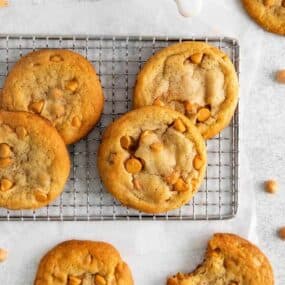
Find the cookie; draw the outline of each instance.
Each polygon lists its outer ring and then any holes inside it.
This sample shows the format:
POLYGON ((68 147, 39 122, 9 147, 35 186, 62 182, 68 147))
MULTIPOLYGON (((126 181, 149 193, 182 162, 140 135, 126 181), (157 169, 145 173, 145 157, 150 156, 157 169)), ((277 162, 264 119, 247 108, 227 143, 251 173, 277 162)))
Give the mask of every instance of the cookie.
POLYGON ((279 0, 242 0, 244 6, 249 15, 261 26, 266 30, 270 32, 282 35, 285 35, 285 1, 279 0))
POLYGON ((130 270, 125 262, 121 258, 119 253, 112 245, 102 242, 86 241, 72 240, 70 241, 66 241, 58 245, 47 253, 42 259, 39 266, 34 283, 34 285, 132 285, 134 284, 130 270))
POLYGON ((197 268, 193 273, 185 274, 179 273, 175 276, 169 278, 166 285, 196 285, 200 284, 217 285, 274 285, 274 279, 273 272, 269 262, 265 255, 255 246, 248 241, 236 235, 230 234, 223 234, 219 233, 214 235, 212 239, 209 242, 204 263, 197 268))
POLYGON ((110 125, 103 134, 103 138, 98 153, 98 167, 101 178, 108 191, 112 193, 122 204, 149 213, 159 213, 178 208, 189 201, 197 191, 203 179, 206 167, 206 150, 204 141, 197 128, 183 115, 167 108, 153 106, 149 106, 128 112, 110 125))
POLYGON ((0 98, 0 106, 4 109, 10 111, 28 111, 42 116, 50 121, 57 129, 67 144, 73 143, 87 135, 99 119, 103 106, 103 96, 102 89, 94 68, 85 58, 80 55, 68 50, 51 49, 47 49, 30 53, 19 60, 12 69, 5 80, 2 94, 0 98))
POLYGON ((0 207, 4 207, 10 209, 33 209, 45 206, 59 196, 63 189, 69 174, 70 166, 69 156, 64 142, 54 127, 46 120, 36 115, 26 112, 10 112, 0 111, 0 207))
POLYGON ((199 42, 184 42, 170 46, 159 51, 147 61, 138 75, 134 93, 134 108, 139 108, 148 105, 155 105, 168 107, 180 112, 186 116, 195 124, 206 139, 213 137, 229 124, 234 113, 238 100, 238 81, 234 66, 226 54, 220 50, 205 43, 199 42))

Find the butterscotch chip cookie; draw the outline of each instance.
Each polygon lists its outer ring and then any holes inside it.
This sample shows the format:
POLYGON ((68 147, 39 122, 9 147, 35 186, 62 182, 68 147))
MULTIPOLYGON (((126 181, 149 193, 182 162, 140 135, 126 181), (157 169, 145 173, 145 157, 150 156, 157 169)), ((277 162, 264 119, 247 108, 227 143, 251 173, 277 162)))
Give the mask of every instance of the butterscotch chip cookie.
POLYGON ((112 245, 102 242, 84 241, 72 240, 61 243, 47 253, 42 259, 39 266, 34 284, 35 285, 132 285, 134 284, 130 270, 128 266, 121 258, 119 253, 112 245))
POLYGON ((167 285, 200 285, 204 284, 211 285, 274 285, 274 278, 271 266, 266 256, 255 246, 248 241, 236 235, 230 234, 223 234, 219 233, 214 235, 213 238, 209 241, 204 262, 192 273, 186 274, 179 273, 176 275, 168 279, 167 285))
POLYGON ((197 42, 184 42, 167 47, 161 50, 148 60, 138 75, 134 93, 134 108, 139 108, 148 105, 154 105, 165 106, 180 112, 190 119, 198 128, 205 138, 210 138, 214 136, 229 124, 234 113, 238 100, 238 81, 234 66, 226 54, 220 50, 205 43, 197 42))
POLYGON ((53 123, 67 144, 74 143, 86 135, 94 126, 98 120, 102 111, 103 105, 103 96, 102 89, 94 68, 85 58, 78 54, 68 50, 61 50, 57 49, 53 50, 46 49, 30 53, 19 60, 12 69, 4 83, 2 95, 0 98, 0 104, 3 109, 11 111, 29 111, 41 115, 53 123))
POLYGON ((12 209, 33 209, 45 206, 56 198, 63 190, 64 186, 69 174, 70 165, 69 156, 63 140, 54 127, 46 120, 36 115, 26 112, 10 112, 0 111, 0 207, 12 209))
POLYGON ((242 0, 244 6, 250 16, 260 25, 266 30, 270 32, 282 35, 285 35, 285 0, 242 0))
POLYGON ((197 128, 182 114, 164 107, 148 106, 127 113, 110 125, 105 132, 98 152, 98 166, 100 175, 108 191, 112 193, 122 204, 149 213, 160 213, 180 207, 189 201, 197 191, 203 179, 206 166, 206 150, 204 141, 197 128))

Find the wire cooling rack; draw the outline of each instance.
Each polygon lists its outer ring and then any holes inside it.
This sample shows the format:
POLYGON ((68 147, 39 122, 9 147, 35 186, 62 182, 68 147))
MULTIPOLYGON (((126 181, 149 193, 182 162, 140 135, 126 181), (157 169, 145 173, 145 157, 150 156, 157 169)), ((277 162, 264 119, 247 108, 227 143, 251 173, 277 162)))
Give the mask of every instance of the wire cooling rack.
POLYGON ((100 122, 86 138, 78 143, 69 147, 72 164, 71 173, 64 192, 55 202, 44 208, 36 210, 12 211, 0 208, 0 220, 42 220, 46 221, 59 220, 141 220, 149 219, 166 220, 214 220, 231 218, 236 214, 238 206, 238 182, 239 126, 237 109, 229 127, 217 136, 207 142, 208 156, 208 166, 205 180, 200 190, 188 204, 177 210, 157 215, 149 215, 124 207, 107 192, 102 185, 96 167, 96 155, 101 136, 105 127, 119 116, 131 109, 132 92, 137 73, 148 58, 158 50, 171 44, 187 40, 192 40, 208 42, 218 47, 228 54, 234 63, 236 69, 239 74, 239 45, 235 39, 227 38, 208 38, 142 37, 59 36, 6 36, 0 36, 0 87, 2 86, 7 74, 16 61, 22 56, 34 50, 45 48, 62 48, 74 50, 87 58, 95 67, 100 77, 105 96, 105 108, 100 122))

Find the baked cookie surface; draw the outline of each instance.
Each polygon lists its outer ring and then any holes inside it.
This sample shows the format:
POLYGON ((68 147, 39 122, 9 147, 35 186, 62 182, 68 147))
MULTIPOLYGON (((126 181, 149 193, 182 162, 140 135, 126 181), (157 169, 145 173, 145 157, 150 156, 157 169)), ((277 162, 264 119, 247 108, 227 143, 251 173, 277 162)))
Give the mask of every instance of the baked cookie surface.
POLYGON ((250 16, 260 25, 266 30, 270 32, 282 35, 285 35, 285 1, 281 0, 242 0, 244 6, 250 16))
POLYGON ((0 104, 3 109, 10 111, 26 111, 35 113, 40 115, 51 121, 63 138, 66 144, 74 143, 86 135, 94 126, 99 119, 103 106, 103 94, 102 89, 94 68, 85 58, 78 54, 68 50, 64 50, 56 49, 52 50, 47 49, 30 53, 19 60, 14 66, 8 75, 4 83, 2 94, 0 98, 0 104))
POLYGON ((248 241, 236 235, 230 234, 215 234, 209 242, 204 263, 197 267, 197 268, 193 273, 187 274, 178 273, 177 275, 168 279, 167 285, 199 285, 203 284, 212 285, 273 285, 274 281, 273 272, 270 264, 266 256, 255 246, 248 241))
POLYGON ((63 140, 56 130, 48 121, 36 115, 26 112, 8 112, 0 111, 0 207, 12 209, 33 209, 45 206, 56 198, 63 190, 64 186, 69 174, 70 165, 69 156, 63 140))
POLYGON ((61 243, 47 253, 42 259, 39 266, 34 284, 35 285, 132 285, 134 284, 130 270, 125 262, 123 262, 117 250, 111 245, 103 242, 85 241, 72 240, 61 243))
POLYGON ((206 150, 204 141, 197 128, 183 115, 167 108, 152 106, 137 109, 125 114, 109 126, 104 133, 98 153, 98 167, 101 178, 108 191, 112 193, 122 204, 149 213, 159 213, 178 208, 188 202, 197 191, 203 179, 206 167, 206 150))
POLYGON ((238 81, 234 66, 226 54, 220 50, 205 43, 199 42, 184 42, 170 46, 159 51, 147 61, 138 75, 134 93, 134 108, 139 108, 148 105, 154 105, 165 106, 180 112, 186 116, 195 124, 206 139, 214 136, 229 124, 234 113, 238 100, 238 81))

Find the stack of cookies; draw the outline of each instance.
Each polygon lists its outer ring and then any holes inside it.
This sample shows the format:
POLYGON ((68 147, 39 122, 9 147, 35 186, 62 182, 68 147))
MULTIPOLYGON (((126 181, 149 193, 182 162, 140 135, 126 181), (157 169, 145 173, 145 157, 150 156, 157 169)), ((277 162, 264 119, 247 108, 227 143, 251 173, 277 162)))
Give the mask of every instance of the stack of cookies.
MULTIPOLYGON (((238 81, 234 67, 228 56, 218 49, 207 44, 198 42, 184 42, 163 49, 150 58, 138 75, 134 92, 133 111, 127 113, 110 125, 105 132, 98 153, 98 166, 100 175, 108 191, 124 205, 149 213, 160 213, 175 209, 187 203, 199 189, 205 174, 207 160, 205 140, 213 137, 229 124, 234 113, 238 99, 238 81)), ((62 191, 69 174, 69 158, 65 145, 74 143, 87 135, 99 119, 103 106, 103 93, 99 80, 93 67, 85 58, 71 51, 54 49, 33 52, 25 56, 13 67, 4 84, 0 99, 0 188, 0 206, 12 209, 32 209, 46 205, 57 197, 62 191)))
POLYGON ((12 209, 33 209, 44 206, 55 199, 62 192, 69 174, 70 166, 69 156, 66 146, 79 140, 91 130, 99 119, 103 106, 103 93, 99 80, 93 67, 84 57, 71 51, 61 50, 42 50, 29 54, 18 61, 6 78, 0 98, 0 206, 12 209))
POLYGON ((205 43, 195 42, 184 42, 167 47, 161 50, 148 60, 138 75, 133 97, 134 110, 124 115, 108 127, 103 136, 102 144, 99 149, 98 162, 99 171, 106 188, 124 205, 149 213, 160 213, 175 209, 187 203, 197 191, 202 182, 207 164, 205 140, 213 137, 229 124, 231 120, 238 102, 238 81, 234 66, 226 54, 216 48, 205 43))

